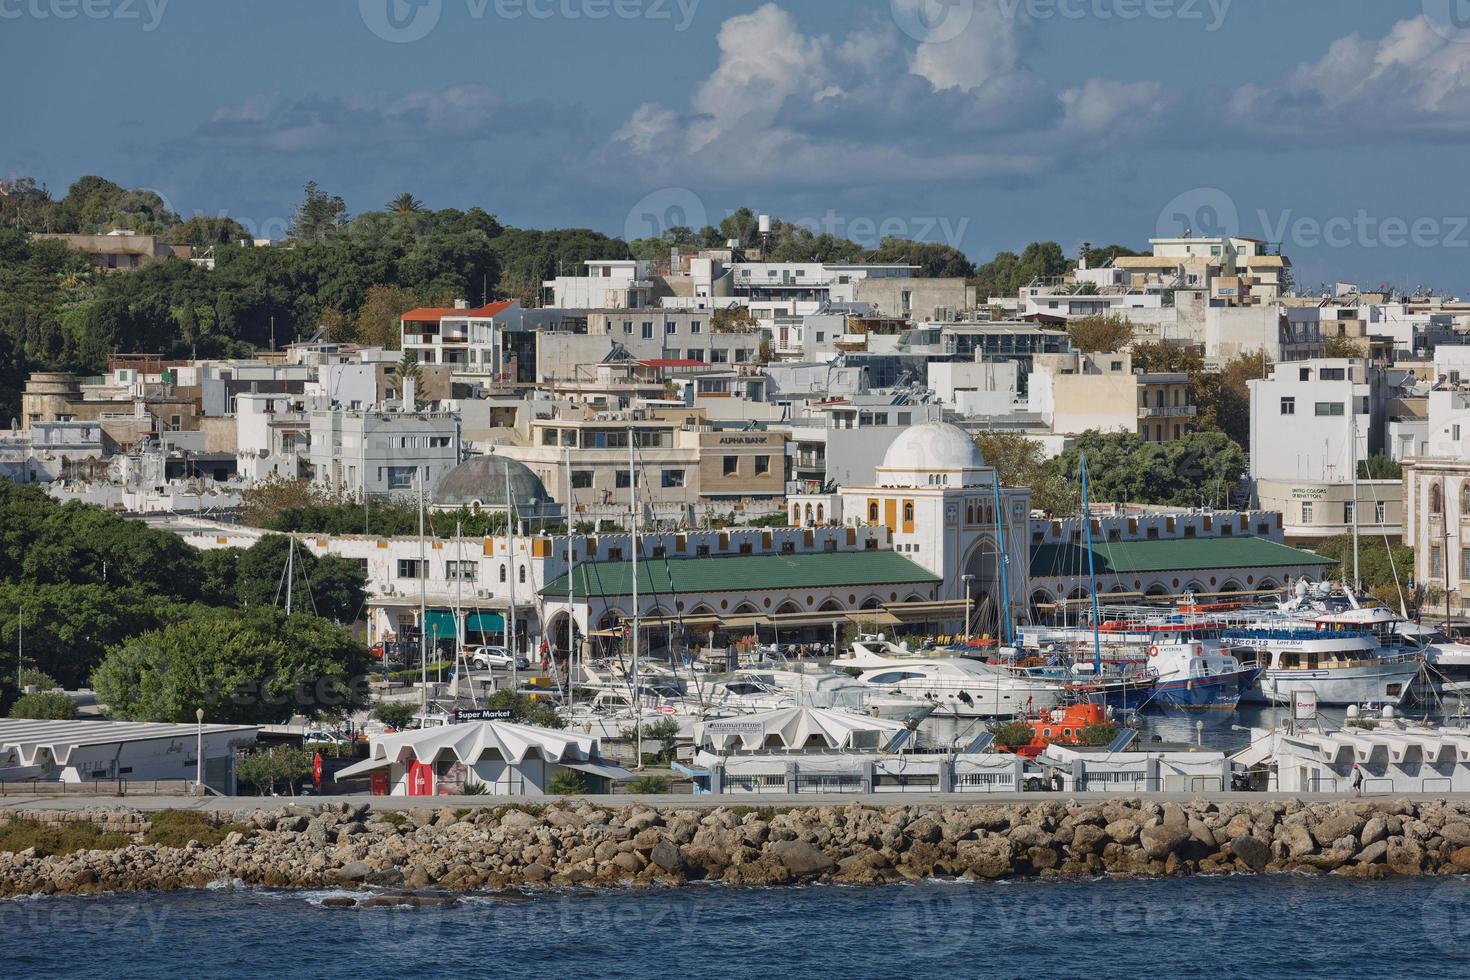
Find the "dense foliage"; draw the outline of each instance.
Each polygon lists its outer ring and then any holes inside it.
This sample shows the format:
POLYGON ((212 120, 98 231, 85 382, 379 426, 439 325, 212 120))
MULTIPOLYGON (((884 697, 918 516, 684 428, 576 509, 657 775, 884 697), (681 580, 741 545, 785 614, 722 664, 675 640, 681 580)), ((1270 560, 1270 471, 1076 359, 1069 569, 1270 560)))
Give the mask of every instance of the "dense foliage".
POLYGON ((9 717, 13 719, 46 720, 73 720, 77 713, 76 702, 62 692, 56 690, 23 694, 10 708, 9 717))
MULTIPOLYGON (((69 688, 86 685, 110 651, 133 639, 178 625, 197 626, 213 616, 242 621, 241 608, 252 617, 274 615, 285 567, 285 537, 268 536, 251 548, 200 552, 172 534, 79 502, 60 504, 35 487, 21 487, 0 480, 0 635, 13 641, 23 628, 25 662, 69 688)), ((317 559, 298 547, 294 590, 302 624, 292 635, 308 657, 325 656, 356 663, 356 652, 349 659, 342 644, 359 649, 341 628, 309 614, 313 607, 324 617, 348 623, 360 617, 365 576, 354 564, 333 558, 317 559)), ((211 652, 203 651, 203 633, 190 670, 203 669, 211 652)), ((15 696, 8 686, 0 694, 6 700, 15 696)))
MULTIPOLYGON (((1376 600, 1397 611, 1403 606, 1413 609, 1416 597, 1408 590, 1414 571, 1414 548, 1404 545, 1389 545, 1380 537, 1360 536, 1357 561, 1361 588, 1376 600)), ((1351 535, 1339 535, 1324 540, 1314 549, 1318 555, 1339 562, 1328 574, 1328 578, 1351 583, 1353 576, 1353 548, 1351 535)))

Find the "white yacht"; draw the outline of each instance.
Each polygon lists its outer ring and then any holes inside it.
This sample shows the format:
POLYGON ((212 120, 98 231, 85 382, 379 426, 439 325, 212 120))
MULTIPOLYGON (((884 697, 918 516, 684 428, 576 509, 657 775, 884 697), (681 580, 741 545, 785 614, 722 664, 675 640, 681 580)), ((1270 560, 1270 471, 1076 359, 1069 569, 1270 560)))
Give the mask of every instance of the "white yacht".
POLYGON ((887 719, 904 720, 924 714, 932 707, 932 703, 922 698, 905 694, 886 693, 847 674, 820 670, 780 669, 745 670, 731 679, 731 683, 755 683, 770 692, 778 693, 803 707, 846 710, 887 719))
POLYGON ((919 698, 934 706, 937 714, 958 717, 1013 717, 1024 713, 1051 708, 1062 700, 1067 685, 1060 681, 1030 677, 1012 670, 960 657, 921 658, 916 656, 885 657, 858 650, 855 645, 854 653, 833 665, 861 670, 858 680, 878 691, 919 698))
POLYGON ((1328 628, 1290 621, 1277 623, 1268 622, 1223 632, 1224 642, 1245 662, 1261 667, 1260 684, 1246 693, 1245 700, 1288 704, 1297 691, 1312 691, 1319 705, 1400 705, 1423 666, 1418 657, 1386 651, 1371 632, 1328 628))

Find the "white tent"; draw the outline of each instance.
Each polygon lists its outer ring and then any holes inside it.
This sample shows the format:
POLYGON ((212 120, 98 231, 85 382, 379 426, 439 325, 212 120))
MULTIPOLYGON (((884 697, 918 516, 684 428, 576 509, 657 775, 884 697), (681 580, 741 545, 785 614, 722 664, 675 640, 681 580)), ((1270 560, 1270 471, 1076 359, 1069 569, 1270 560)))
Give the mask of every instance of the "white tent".
POLYGON ((840 710, 792 706, 734 718, 703 722, 695 726, 694 739, 697 746, 720 752, 771 749, 801 750, 812 749, 879 749, 895 734, 906 729, 901 723, 840 710))
POLYGON ((396 791, 412 795, 453 793, 475 783, 484 783, 491 793, 510 795, 545 793, 549 779, 558 770, 572 770, 606 780, 620 781, 632 778, 633 774, 600 757, 597 737, 502 721, 478 721, 382 735, 372 740, 369 758, 337 773, 337 780, 365 777, 381 772, 388 773, 396 791))

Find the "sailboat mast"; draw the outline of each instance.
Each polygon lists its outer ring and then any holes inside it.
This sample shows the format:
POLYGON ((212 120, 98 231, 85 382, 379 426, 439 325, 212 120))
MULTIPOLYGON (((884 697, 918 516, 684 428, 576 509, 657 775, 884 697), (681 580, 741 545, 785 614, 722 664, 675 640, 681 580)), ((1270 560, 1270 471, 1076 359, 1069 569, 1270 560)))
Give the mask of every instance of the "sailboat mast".
POLYGON ((1098 630, 1100 616, 1098 602, 1091 525, 1088 480, 1085 453, 1080 453, 1079 457, 1082 495, 1084 538, 1087 560, 1092 613, 1092 628, 1094 655, 1094 677, 1101 678, 1101 657, 1100 636, 1098 630))
POLYGON ((629 450, 630 518, 632 565, 632 583, 631 587, 632 603, 632 680, 634 715, 636 768, 642 769, 642 737, 641 692, 639 684, 639 645, 640 639, 638 573, 638 518, 635 451, 635 429, 629 427, 629 450))
MULTIPOLYGON (((1360 586, 1359 550, 1358 483, 1358 460, 1356 448, 1356 418, 1352 411, 1349 411, 1350 442, 1350 455, 1352 478, 1351 532, 1353 549, 1353 589, 1355 596, 1360 586)), ((1349 400, 1349 409, 1353 408, 1349 400)))
POLYGON ((508 591, 508 616, 506 626, 507 648, 511 659, 512 691, 518 690, 518 660, 516 622, 516 591, 515 587, 517 578, 514 523, 514 507, 509 464, 504 464, 503 468, 505 479, 507 513, 508 591))
POLYGON ((295 540, 294 532, 288 536, 288 557, 286 571, 286 602, 285 611, 288 618, 292 613, 293 603, 294 557, 295 540))
POLYGON ((573 706, 574 700, 573 682, 576 652, 575 627, 574 579, 575 565, 574 541, 572 535, 572 516, 574 509, 573 505, 570 460, 570 448, 564 450, 564 468, 567 492, 566 505, 568 594, 567 599, 567 636, 568 640, 567 661, 567 705, 569 709, 573 706))
POLYGON ((420 586, 420 614, 421 698, 420 727, 427 726, 427 635, 426 598, 427 564, 424 518, 424 479, 422 469, 418 475, 418 525, 419 545, 418 578, 420 586))
POLYGON ((1009 554, 1006 539, 1005 520, 1002 508, 999 483, 999 471, 996 469, 993 484, 993 491, 999 554, 998 568, 1001 597, 1001 625, 1003 644, 1009 647, 1012 643, 1010 594, 1008 587, 1008 568, 1009 554))

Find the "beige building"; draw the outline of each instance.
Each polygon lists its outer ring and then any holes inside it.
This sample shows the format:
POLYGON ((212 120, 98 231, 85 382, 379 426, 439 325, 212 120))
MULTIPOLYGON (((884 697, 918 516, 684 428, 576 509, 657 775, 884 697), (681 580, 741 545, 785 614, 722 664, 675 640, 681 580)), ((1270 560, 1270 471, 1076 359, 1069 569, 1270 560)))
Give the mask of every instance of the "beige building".
POLYGON ((963 278, 876 277, 859 279, 856 284, 856 298, 858 302, 872 304, 879 317, 928 320, 951 320, 958 311, 972 309, 978 305, 976 287, 968 285, 963 278))
POLYGON ((1183 374, 1133 372, 1129 353, 1068 354, 1036 355, 1028 394, 1029 410, 1050 418, 1053 434, 1076 434, 1090 430, 1109 432, 1136 432, 1144 441, 1168 442, 1193 432, 1197 407, 1193 403, 1189 379, 1183 374))
POLYGON ((32 236, 38 239, 61 240, 71 248, 88 255, 99 268, 108 271, 120 271, 138 268, 150 261, 174 257, 189 258, 193 251, 187 246, 172 246, 163 243, 151 235, 141 235, 123 230, 100 235, 38 233, 32 236))
MULTIPOLYGON (((1450 608, 1457 616, 1470 613, 1470 536, 1470 459, 1413 458, 1404 464, 1405 522, 1405 541, 1413 545, 1415 558, 1414 581, 1425 589, 1443 589, 1448 595, 1450 608)), ((1441 611, 1444 605, 1442 600, 1431 612, 1441 611)))
POLYGON ((699 410, 669 409, 611 412, 569 409, 554 417, 532 421, 528 446, 497 446, 495 452, 525 464, 543 483, 556 501, 570 504, 574 521, 626 512, 635 480, 637 498, 645 513, 660 519, 688 519, 697 506, 714 513, 736 512, 753 503, 783 504, 785 485, 785 433, 713 428, 699 410))
POLYGON ((1296 547, 1313 548, 1324 539, 1351 533, 1355 519, 1363 547, 1383 547, 1384 538, 1396 543, 1403 537, 1404 507, 1404 487, 1399 480, 1361 480, 1357 482, 1356 503, 1353 483, 1304 480, 1259 479, 1255 483, 1260 509, 1281 513, 1285 543, 1296 547))

